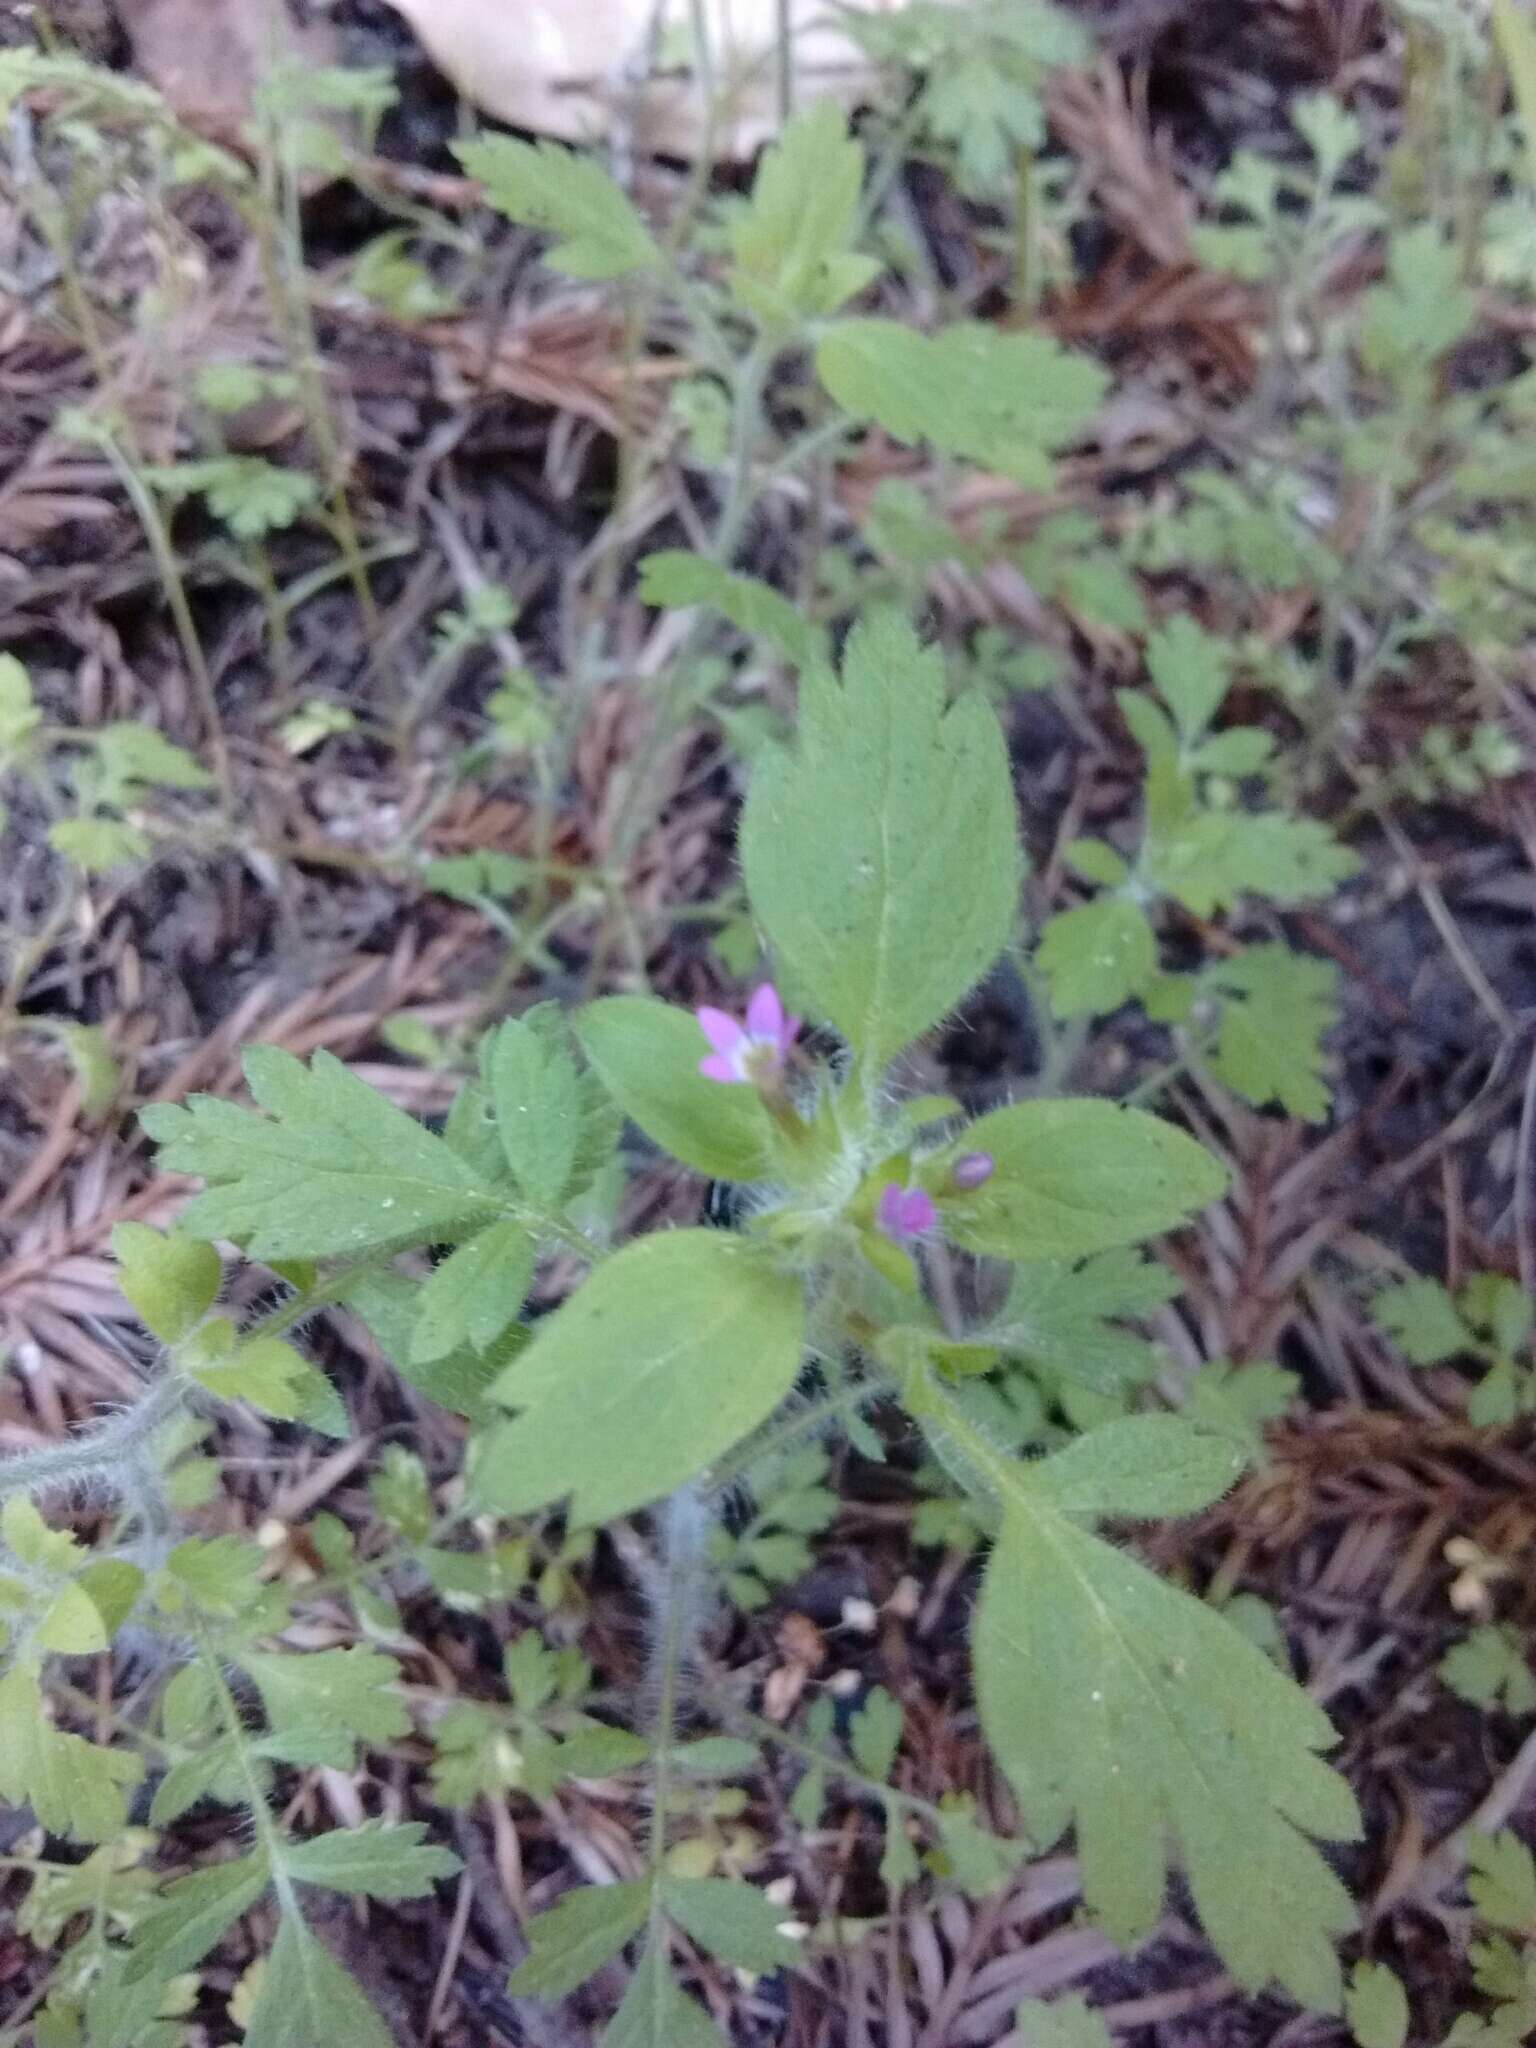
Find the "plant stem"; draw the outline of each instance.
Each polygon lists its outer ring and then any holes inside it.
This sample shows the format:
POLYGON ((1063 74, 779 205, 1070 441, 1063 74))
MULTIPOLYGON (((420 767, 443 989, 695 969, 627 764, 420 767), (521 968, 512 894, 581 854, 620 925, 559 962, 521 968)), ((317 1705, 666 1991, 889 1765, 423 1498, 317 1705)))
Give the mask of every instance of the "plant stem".
POLYGON ((146 1443, 185 1404, 186 1386, 173 1374, 166 1373, 148 1385, 138 1400, 130 1407, 62 1443, 0 1459, 0 1496, 22 1491, 33 1493, 55 1486, 81 1483, 130 1463, 146 1443))

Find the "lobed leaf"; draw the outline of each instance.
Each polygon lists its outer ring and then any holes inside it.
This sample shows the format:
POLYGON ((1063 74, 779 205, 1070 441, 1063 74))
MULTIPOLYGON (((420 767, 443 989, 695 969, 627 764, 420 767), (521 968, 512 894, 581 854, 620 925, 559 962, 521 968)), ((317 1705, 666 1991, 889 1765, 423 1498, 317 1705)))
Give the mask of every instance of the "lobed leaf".
POLYGON ((754 777, 741 825, 740 848, 751 904, 798 991, 874 1068, 942 1019, 990 965, 1013 931, 1021 869, 1015 811, 1005 747, 994 715, 977 694, 946 707, 943 662, 898 616, 886 614, 861 622, 850 636, 841 681, 817 672, 802 679, 800 736, 795 751, 766 755, 754 777))
POLYGON ((236 1240, 256 1259, 318 1258, 439 1240, 502 1209, 504 1201, 452 1148, 359 1079, 331 1054, 318 1052, 309 1066, 272 1046, 255 1046, 245 1053, 245 1073, 263 1115, 217 1098, 195 1095, 185 1107, 156 1104, 142 1113, 144 1127, 159 1146, 164 1169, 199 1176, 210 1184, 187 1208, 183 1221, 198 1236, 236 1240))

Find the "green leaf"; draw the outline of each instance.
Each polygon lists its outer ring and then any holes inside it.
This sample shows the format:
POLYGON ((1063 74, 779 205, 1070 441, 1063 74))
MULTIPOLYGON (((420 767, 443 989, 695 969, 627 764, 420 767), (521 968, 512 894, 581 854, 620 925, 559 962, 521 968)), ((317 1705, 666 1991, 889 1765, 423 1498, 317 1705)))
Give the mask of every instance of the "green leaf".
POLYGON ((150 471, 150 479, 157 487, 202 495, 211 514, 240 539, 258 539, 291 526, 300 514, 320 497, 319 479, 305 471, 290 469, 253 455, 227 454, 204 462, 178 465, 175 469, 150 471))
POLYGON ((580 1079, 559 1012, 551 1005, 540 1005, 521 1019, 504 1022, 492 1037, 486 1060, 498 1133, 511 1172, 531 1205, 554 1214, 573 1188, 582 1141, 582 1095, 580 1079))
POLYGON ((1020 1467, 1019 1482, 1063 1514, 1144 1518, 1185 1515, 1205 1507, 1235 1484, 1248 1460, 1229 1440, 1202 1432, 1175 1415, 1146 1414, 1111 1420, 1083 1435, 1059 1452, 1020 1467))
POLYGON ((1246 1460, 1262 1467, 1266 1459, 1262 1424, 1285 1415, 1300 1385, 1297 1375, 1271 1364, 1231 1365, 1221 1360, 1204 1363, 1185 1385, 1182 1407, 1186 1417, 1211 1433, 1222 1435, 1240 1448, 1246 1460))
POLYGON ((849 1744, 856 1762, 867 1776, 882 1784, 887 1784, 899 1749, 903 1725, 903 1713, 899 1702, 882 1686, 871 1690, 860 1712, 852 1718, 849 1728, 849 1744))
POLYGON ((1367 369, 1396 381, 1427 370, 1466 333, 1476 316, 1477 300, 1462 276, 1460 248, 1434 221, 1426 220, 1391 235, 1387 249, 1388 280, 1366 294, 1360 329, 1360 352, 1367 369))
POLYGON ((1410 2018, 1407 1997, 1400 1979, 1387 1965, 1362 1959, 1354 1965, 1345 1999, 1345 2017, 1357 2048, 1403 2048, 1408 2032, 1410 2018))
POLYGON ((180 1341, 213 1304, 222 1281, 221 1260, 212 1245, 178 1235, 165 1235, 141 1223, 123 1222, 113 1228, 110 1246, 119 1262, 118 1286, 147 1328, 169 1345, 180 1341))
POLYGON ((786 1913, 746 1881, 714 1878, 688 1879, 668 1877, 663 1884, 662 1900, 671 1918, 699 1945, 728 1965, 754 1972, 766 1972, 795 1963, 802 1956, 799 1944, 779 1931, 786 1913))
POLYGON ((709 1230, 678 1230, 641 1239, 599 1266, 577 1294, 541 1326, 529 1347, 495 1385, 495 1398, 522 1411, 481 1443, 472 1471, 472 1492, 504 1513, 525 1513, 570 1495, 572 1517, 583 1526, 601 1523, 653 1501, 686 1482, 766 1418, 791 1389, 800 1366, 804 1308, 800 1280, 772 1266, 758 1249, 709 1230))
POLYGON ((437 1265, 419 1293, 419 1310, 411 1345, 411 1362, 417 1366, 434 1364, 467 1343, 484 1353, 516 1320, 528 1292, 535 1264, 535 1244, 521 1223, 501 1221, 486 1228, 437 1265))
POLYGON ((724 2048, 721 2036, 696 2002, 683 1992, 671 1974, 665 1950, 659 1943, 646 1947, 619 2009, 601 2037, 599 2048, 724 2048))
POLYGON ((735 297, 759 318, 779 324, 829 315, 870 282, 881 266, 873 260, 852 254, 846 249, 858 211, 863 174, 863 150, 849 135, 845 113, 835 97, 823 98, 793 117, 759 162, 749 203, 733 217, 728 235, 735 263, 729 281, 735 297))
POLYGON ((75 1582, 89 1597, 108 1636, 113 1636, 132 1610, 145 1584, 144 1572, 137 1566, 124 1558, 97 1559, 80 1571, 75 1582))
POLYGON ((554 234, 559 240, 544 256, 552 268, 582 279, 609 279, 655 266, 659 253, 653 237, 631 201, 591 154, 571 151, 547 140, 533 145, 495 134, 452 145, 465 171, 483 185, 487 202, 515 222, 554 234))
POLYGON ((138 798, 144 785, 191 791, 212 788, 215 779, 186 749, 168 740, 154 727, 131 721, 117 721, 95 729, 89 734, 102 778, 101 801, 110 808, 120 809, 138 798))
POLYGON ((1459 1696, 1482 1707, 1502 1706, 1511 1714, 1524 1715, 1536 1711, 1536 1679, 1527 1661, 1520 1633, 1511 1627, 1487 1625, 1474 1630, 1446 1653, 1437 1668, 1442 1679, 1459 1696))
POLYGON ((1208 978, 1224 997, 1212 1066, 1220 1080, 1257 1108, 1276 1103, 1291 1115, 1311 1123, 1325 1120, 1330 1104, 1322 1040, 1337 1020, 1338 971, 1331 962, 1296 953, 1282 943, 1252 946, 1213 969, 1208 978))
POLYGON ((761 1098, 751 1086, 723 1084, 699 1074, 699 1063, 710 1049, 693 1014, 648 998, 618 995, 587 1005, 577 1016, 576 1031, 584 1053, 617 1104, 646 1134, 684 1164, 718 1179, 746 1182, 763 1179, 772 1166, 773 1126, 761 1098))
POLYGON ((358 1742, 373 1746, 385 1744, 410 1732, 410 1715, 395 1686, 399 1674, 393 1659, 369 1647, 353 1647, 303 1653, 240 1650, 238 1661, 257 1687, 272 1731, 285 1744, 302 1741, 311 1760, 345 1770, 355 1767, 358 1742))
POLYGON ((1528 186, 1536 190, 1536 27, 1520 0, 1493 0, 1492 23, 1496 45, 1512 85, 1525 151, 1525 178, 1528 186))
POLYGON ((1002 1496, 1002 1529, 988 1565, 975 1628, 974 1663, 984 1729, 1013 1785, 1030 1835, 1044 1848, 1075 1818, 1086 1900, 1118 1941, 1133 1942, 1151 1930, 1162 1906, 1165 1831, 1177 1837, 1204 1927, 1238 1982, 1255 1991, 1273 1976, 1304 2004, 1336 2011, 1340 1994, 1339 1968, 1330 1940, 1353 1923, 1349 1897, 1301 1831, 1350 1837, 1358 1824, 1349 1788, 1313 1754, 1336 1739, 1326 1716, 1258 1650, 1209 1609, 1073 1522, 1027 1483, 1029 1472, 992 1457, 987 1475, 1002 1496))
POLYGON ((1172 714, 1181 742, 1187 748, 1203 735, 1227 693, 1230 682, 1230 656, 1227 648, 1188 615, 1177 615, 1160 627, 1147 641, 1146 657, 1149 674, 1172 714))
POLYGON ((969 1808, 956 1804, 940 1807, 938 1820, 939 1840, 948 1875, 973 1899, 982 1900, 994 1895, 1017 1869, 1024 1853, 1021 1845, 996 1837, 978 1823, 969 1808))
POLYGON ((28 1495, 18 1492, 10 1495, 0 1506, 0 1537, 19 1563, 47 1573, 69 1572, 84 1556, 84 1547, 70 1531, 51 1528, 28 1495))
POLYGON ((765 756, 753 779, 740 831, 741 854, 753 908, 806 1001, 838 1027, 870 1067, 877 1067, 943 1017, 991 964, 1013 931, 1020 877, 1016 816, 1006 753, 996 719, 977 693, 945 709, 943 661, 900 618, 886 614, 860 622, 849 640, 841 685, 829 675, 810 674, 802 682, 798 749, 765 756))
POLYGON ((1536 1864, 1531 1851, 1513 1831, 1490 1835, 1472 1832, 1464 1838, 1467 1867, 1467 1890, 1478 1919, 1487 1925, 1527 1937, 1536 1926, 1536 1864))
POLYGON ((314 1368, 293 1347, 279 1338, 257 1336, 214 1357, 191 1356, 187 1370, 198 1385, 222 1400, 244 1399, 263 1412, 285 1420, 297 1420, 304 1410, 307 1378, 314 1368))
POLYGON ((1107 1015, 1142 992, 1157 971, 1157 945, 1153 931, 1141 906, 1126 898, 1106 897, 1052 916, 1041 931, 1035 962, 1048 981, 1052 1010, 1060 1017, 1107 1015))
POLYGON ((363 1273, 349 1284, 341 1300, 356 1313, 402 1379, 423 1396, 475 1422, 495 1413, 485 1397, 488 1387, 528 1340, 528 1330, 515 1324, 482 1355, 469 1344, 427 1364, 416 1364, 411 1354, 422 1289, 419 1282, 395 1271, 363 1273))
POLYGON ((124 1974, 131 1985, 151 1976, 163 1979, 194 1969, 239 1919, 255 1905, 269 1887, 270 1875, 265 1856, 258 1853, 211 1865, 172 1883, 134 1931, 132 1950, 124 1974))
POLYGON ((110 1635, 99 1610, 84 1588, 74 1581, 67 1581, 57 1589, 47 1601, 34 1633, 34 1641, 40 1649, 70 1656, 96 1654, 109 1648, 110 1635))
POLYGON ((200 1176, 211 1185, 189 1205, 183 1220, 198 1236, 232 1238, 256 1259, 321 1258, 444 1239, 472 1223, 491 1219, 503 1201, 448 1145, 355 1076, 333 1055, 319 1051, 309 1067, 273 1046, 254 1046, 245 1053, 245 1073, 264 1116, 210 1096, 193 1096, 187 1106, 153 1105, 140 1119, 158 1145, 163 1169, 200 1176))
POLYGON ((688 550, 668 550, 647 555, 640 563, 641 578, 638 594, 644 604, 675 609, 709 604, 751 640, 771 643, 798 672, 827 668, 830 659, 826 632, 790 600, 759 579, 735 572, 688 550))
POLYGON ((1019 1265, 1015 1271, 1008 1298, 996 1321, 979 1333, 986 1342, 1063 1378, 1111 1396, 1149 1377, 1157 1355, 1145 1337, 1114 1326, 1117 1318, 1139 1316, 1165 1304, 1179 1292, 1178 1282, 1166 1267, 1131 1250, 1116 1247, 1077 1265, 1058 1262, 1019 1265))
POLYGON ((1090 420, 1108 385, 1104 372, 1085 358, 1070 355, 1048 336, 1032 333, 1007 333, 981 323, 957 322, 930 338, 899 321, 869 318, 836 322, 825 329, 816 351, 816 372, 830 396, 856 420, 873 422, 906 446, 927 442, 940 452, 966 457, 1031 489, 1049 489, 1053 477, 1047 454, 1066 445, 1090 420))
POLYGON ((396 2048, 395 2040, 353 1978, 342 1968, 300 1920, 285 1914, 262 1972, 255 2006, 244 2036, 243 2048, 314 2048, 315 2043, 332 2042, 350 2048, 396 2048))
POLYGON ((2 654, 0 658, 0 758, 15 755, 42 722, 42 712, 36 705, 27 670, 13 654, 2 654))
POLYGON ((1168 837, 1154 837, 1145 859, 1146 879, 1201 918, 1233 906, 1247 893, 1281 905, 1294 905, 1327 897, 1359 870, 1359 859, 1319 820, 1288 816, 1276 811, 1209 810, 1191 818, 1168 837))
POLYGON ((1027 1999, 1018 2009, 1016 2019, 1020 2048, 1115 2048, 1115 2042, 1105 2021, 1081 1996, 1074 1994, 1047 2002, 1027 1999))
POLYGON ((417 1822, 395 1825, 374 1820, 355 1828, 341 1828, 302 1842, 284 1844, 282 1867, 289 1878, 338 1892, 390 1901, 426 1896, 436 1884, 454 1876, 462 1868, 458 1856, 426 1840, 426 1826, 417 1822))
POLYGON ((958 1245, 983 1253, 1023 1260, 1072 1258, 1139 1240, 1171 1228, 1221 1195, 1227 1174, 1213 1156, 1183 1132, 1146 1113, 1097 1099, 1026 1102, 991 1113, 966 1127, 964 1149, 990 1153, 996 1166, 990 1179, 971 1194, 945 1196, 940 1207, 945 1229, 958 1245))
POLYGON ((126 1791, 139 1781, 142 1767, 136 1758, 121 1751, 105 1749, 53 1727, 35 1670, 18 1665, 0 1678, 0 1801, 15 1807, 30 1804, 39 1824, 48 1831, 90 1842, 110 1840, 126 1825, 126 1791))
POLYGON ((537 1915, 528 1926, 530 1953, 513 1973, 508 1987, 511 1995, 553 2000, 565 1997, 601 1969, 645 1925, 650 1909, 650 1886, 645 1880, 605 1885, 591 1885, 565 1893, 552 1909, 537 1915))
POLYGON ((1450 1294, 1439 1282, 1424 1276, 1381 1290, 1371 1305, 1372 1318, 1412 1365, 1426 1367, 1440 1364, 1477 1347, 1473 1333, 1467 1328, 1450 1294))
POLYGON ((152 849, 150 840, 139 828, 115 819, 104 817, 77 817, 56 821, 48 830, 48 842, 52 849, 90 874, 106 874, 115 868, 148 858, 152 849))

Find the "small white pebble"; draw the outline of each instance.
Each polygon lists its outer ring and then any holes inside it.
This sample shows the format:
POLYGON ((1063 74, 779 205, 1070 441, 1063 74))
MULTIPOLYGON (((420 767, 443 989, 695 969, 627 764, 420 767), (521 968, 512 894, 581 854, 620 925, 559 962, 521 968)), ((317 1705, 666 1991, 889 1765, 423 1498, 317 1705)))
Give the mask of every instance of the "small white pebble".
POLYGON ((834 1698, 845 1699, 854 1696, 861 1688, 863 1684, 862 1674, 855 1669, 846 1668, 835 1673, 827 1682, 827 1689, 834 1698))
POLYGON ((849 1597, 842 1602, 841 1617, 843 1625, 853 1632, 866 1635, 874 1634, 878 1625, 878 1611, 870 1599, 859 1597, 849 1597))
POLYGON ((769 1882, 764 1888, 764 1896, 773 1904, 779 1906, 789 1906, 793 1900, 795 1889, 795 1880, 791 1874, 785 1874, 769 1882))

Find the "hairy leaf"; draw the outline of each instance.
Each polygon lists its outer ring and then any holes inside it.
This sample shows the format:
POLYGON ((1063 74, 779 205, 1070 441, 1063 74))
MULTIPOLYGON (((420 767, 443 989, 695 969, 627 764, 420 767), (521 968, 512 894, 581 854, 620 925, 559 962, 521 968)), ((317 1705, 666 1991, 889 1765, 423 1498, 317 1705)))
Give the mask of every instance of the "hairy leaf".
MULTIPOLYGON (((395 1686, 399 1674, 392 1658, 366 1646, 303 1653, 242 1650, 238 1659, 260 1693, 271 1728, 284 1748, 301 1742, 308 1762, 325 1762, 343 1771, 355 1767, 358 1743, 384 1744, 409 1732, 410 1716, 395 1686)), ((269 1744, 270 1754, 283 1753, 269 1744)))
POLYGON ((583 1104, 580 1080, 562 1019, 552 1005, 540 1005, 523 1018, 503 1023, 492 1038, 486 1057, 498 1134, 511 1172, 531 1204, 547 1212, 556 1212, 574 1186, 582 1146, 583 1104))
POLYGON ((800 672, 828 667, 829 655, 826 632, 789 599, 759 579, 731 571, 688 550, 668 550, 650 554, 642 560, 639 596, 645 604, 673 608, 709 604, 750 639, 769 642, 800 672))
POLYGON ((1273 1102, 1303 1121, 1320 1122, 1327 1117, 1330 1101, 1322 1039, 1335 1022, 1338 972, 1330 962, 1299 954, 1282 944, 1252 946, 1216 967, 1210 979, 1224 997, 1213 1067, 1221 1081, 1258 1108, 1273 1102))
POLYGON ((521 1412, 482 1441, 472 1469, 472 1491, 489 1506, 523 1514, 569 1495, 577 1522, 596 1524, 655 1500, 686 1482, 766 1418, 791 1389, 799 1368, 804 1310, 800 1281, 768 1263, 761 1251, 709 1230, 681 1230, 641 1239, 598 1267, 580 1291, 540 1328, 530 1345, 496 1383, 495 1398, 521 1412))
POLYGON ((193 1096, 186 1107, 154 1105, 140 1119, 161 1148, 160 1163, 167 1170, 200 1176, 210 1184, 185 1212, 187 1227, 208 1238, 231 1237, 258 1259, 347 1255, 445 1237, 503 1207, 502 1199, 447 1144, 357 1078, 335 1056, 319 1051, 309 1067, 274 1047, 256 1046, 245 1053, 245 1075, 265 1116, 210 1096, 193 1096))
POLYGON ((1016 2017, 1019 2048, 1115 2048, 1114 2039, 1105 2021, 1081 1996, 1074 1994, 1050 2001, 1026 2000, 1018 2009, 1016 2017))
POLYGON ((453 145, 454 152, 468 174, 484 186, 488 202, 516 223, 546 231, 558 238, 544 259, 554 268, 581 279, 607 279, 650 268, 659 260, 656 244, 635 206, 591 153, 572 151, 546 140, 534 145, 496 134, 453 145))
POLYGON ((988 967, 1012 933, 1020 875, 1015 809, 1003 739, 994 716, 978 695, 945 708, 943 662, 898 618, 889 614, 861 622, 850 638, 841 681, 815 673, 802 682, 800 731, 795 752, 765 756, 753 780, 741 827, 741 853, 753 909, 806 1001, 841 1030, 864 1060, 876 1067, 943 1017, 988 967))
POLYGON ((801 1954, 798 1944, 780 1931, 786 1913, 755 1887, 742 1880, 713 1878, 687 1879, 671 1877, 664 1884, 662 1896, 668 1914, 695 1941, 726 1964, 754 1972, 764 1972, 795 1963, 801 1954))
POLYGON ((1408 2034, 1410 2016, 1407 1997, 1400 1979, 1384 1964, 1363 1959, 1354 1966, 1345 2000, 1345 2016, 1357 2048, 1402 2048, 1408 2034))
POLYGON ((659 1944, 647 1945, 619 2009, 601 2038, 599 2048, 724 2048, 723 2039, 697 2003, 683 1992, 672 1974, 664 1948, 659 1944))
POLYGON ((983 1726, 1018 1795, 1027 1828, 1043 1848, 1074 1819, 1087 1901, 1117 1939, 1129 1943, 1151 1931, 1162 1906, 1165 1831, 1176 1837, 1206 1931, 1238 1981, 1254 1991, 1275 1977, 1304 2004, 1336 2011, 1341 1992, 1332 1939, 1353 1924, 1350 1900, 1305 1835, 1352 1836, 1358 1824, 1348 1787, 1313 1754, 1336 1739, 1326 1716, 1257 1649, 1208 1608, 1081 1527, 997 1462, 1004 1519, 987 1571, 975 1628, 974 1659, 983 1726))
POLYGON ((699 1074, 699 1064, 710 1048, 693 1014, 646 997, 614 996, 590 1004, 579 1013, 576 1029, 583 1051, 617 1104, 646 1134, 684 1164, 717 1178, 745 1182, 764 1179, 771 1165, 773 1129, 765 1106, 752 1086, 722 1084, 699 1074))
POLYGON ((395 2048, 395 2040, 357 1984, 301 1921, 285 1913, 263 1971, 255 2005, 244 2036, 244 2048, 311 2048, 311 2044, 331 2042, 350 2048, 395 2048))
POLYGON ((1126 898, 1111 896, 1056 914, 1043 926, 1035 962, 1048 981, 1052 1009, 1062 1018, 1108 1014, 1143 992, 1157 970, 1157 946, 1153 930, 1140 906, 1126 898))
POLYGON ((992 1177, 972 1193, 947 1197, 941 1206, 945 1228, 958 1244, 979 1252, 1022 1260, 1072 1258, 1136 1241, 1172 1227, 1222 1194, 1227 1175, 1211 1154, 1180 1130, 1144 1112, 1091 1098, 1020 1103, 980 1118, 965 1131, 966 1149, 987 1152, 996 1163, 992 1177))
POLYGON ((255 1905, 270 1885, 270 1871, 264 1855, 253 1853, 198 1870, 168 1886, 160 1901, 136 1928, 125 1976, 133 1984, 151 1975, 163 1979, 192 1969, 215 1947, 230 1927, 255 1905))
POLYGON ((413 1366, 431 1366, 467 1343, 483 1354, 514 1323, 523 1305, 534 1271, 535 1247, 527 1230, 518 1222, 504 1221, 490 1225, 457 1249, 435 1268, 419 1294, 419 1304, 410 1353, 413 1366))
POLYGON ((874 422, 907 446, 927 442, 941 452, 967 457, 1030 488, 1049 489, 1052 475, 1047 453, 1065 445, 1084 426, 1100 402, 1108 380, 1087 358, 1072 356, 1044 335, 1004 332, 982 323, 955 323, 930 338, 897 321, 871 318, 840 321, 826 328, 816 350, 816 370, 829 395, 857 420, 874 422))
POLYGON ((178 1343, 207 1311, 217 1296, 221 1279, 221 1262, 213 1246, 185 1236, 163 1234, 141 1223, 123 1222, 113 1227, 111 1247, 119 1263, 118 1286, 148 1329, 168 1344, 178 1343))
POLYGON ((1182 1515, 1198 1511, 1237 1483, 1247 1459, 1229 1440, 1202 1432, 1176 1416, 1149 1414, 1111 1420, 1075 1439, 1067 1448, 1018 1468, 1018 1483, 1064 1514, 1145 1518, 1182 1515))
POLYGON ((863 173, 863 150, 848 134, 846 114, 835 98, 827 96, 796 115, 760 160, 748 204, 733 219, 729 234, 734 263, 730 283, 735 296, 761 319, 788 324, 798 317, 820 318, 834 312, 878 272, 878 262, 849 252, 847 246, 858 208, 863 173))
POLYGON ((650 1886, 644 1881, 634 1881, 608 1885, 590 1885, 565 1893, 551 1909, 537 1915, 529 1925, 530 1953, 512 1974, 509 1989, 513 1995, 553 2000, 567 1996, 605 1965, 646 1923, 650 1905, 650 1886))
POLYGON ((1116 1326, 1116 1318, 1142 1315, 1168 1302, 1178 1291, 1178 1282, 1166 1267, 1128 1249, 1116 1247, 1077 1265, 1055 1261, 1017 1266, 1006 1303, 995 1322, 980 1333, 987 1342, 1069 1380, 1110 1395, 1148 1378, 1155 1362, 1154 1350, 1145 1337, 1116 1326))
POLYGON ((353 1828, 340 1828, 305 1841, 285 1845, 281 1866, 290 1878, 338 1892, 363 1895, 384 1901, 424 1897, 434 1885, 456 1874, 461 1866, 458 1856, 426 1840, 426 1826, 416 1822, 396 1825, 375 1821, 353 1828))
POLYGON ((40 1825, 51 1832, 94 1843, 110 1839, 126 1824, 126 1791, 137 1783, 143 1771, 137 1758, 118 1750, 108 1750, 52 1726, 35 1669, 19 1665, 0 1677, 0 1800, 13 1806, 30 1805, 40 1825))

